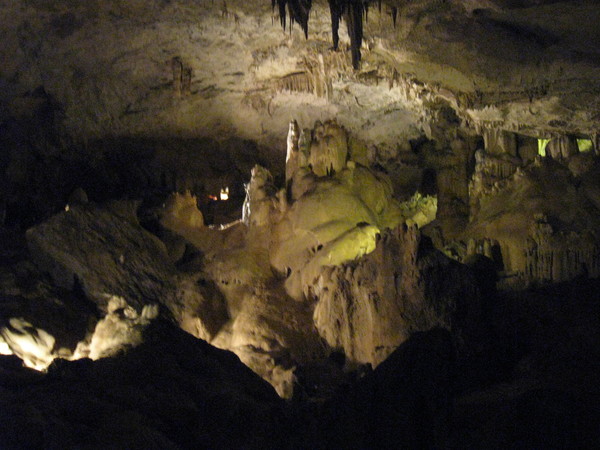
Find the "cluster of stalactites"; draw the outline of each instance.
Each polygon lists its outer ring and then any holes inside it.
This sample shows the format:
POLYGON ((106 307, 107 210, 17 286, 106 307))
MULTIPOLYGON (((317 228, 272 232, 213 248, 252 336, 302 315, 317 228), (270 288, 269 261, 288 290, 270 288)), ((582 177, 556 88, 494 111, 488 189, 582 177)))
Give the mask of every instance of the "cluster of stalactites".
MULTIPOLYGON (((339 44, 339 24, 342 18, 345 16, 351 43, 352 61, 354 69, 358 69, 361 58, 361 54, 360 49, 362 44, 363 34, 363 17, 367 19, 368 13, 368 5, 373 0, 328 0, 330 10, 332 29, 333 48, 337 51, 339 44)), ((299 23, 303 30, 306 37, 308 37, 308 20, 310 11, 312 4, 312 0, 271 0, 273 9, 277 3, 282 28, 283 27, 285 31, 288 14, 291 23, 295 22, 299 23)), ((391 12, 394 25, 396 24, 397 8, 393 7, 391 12)), ((379 7, 381 10, 381 1, 379 1, 379 7)))
POLYGON ((281 24, 284 30, 286 29, 287 16, 289 15, 291 24, 296 21, 301 27, 304 32, 306 38, 308 38, 308 21, 310 10, 312 6, 312 0, 271 0, 273 9, 277 3, 281 24), (287 7, 287 13, 286 10, 286 5, 287 7))

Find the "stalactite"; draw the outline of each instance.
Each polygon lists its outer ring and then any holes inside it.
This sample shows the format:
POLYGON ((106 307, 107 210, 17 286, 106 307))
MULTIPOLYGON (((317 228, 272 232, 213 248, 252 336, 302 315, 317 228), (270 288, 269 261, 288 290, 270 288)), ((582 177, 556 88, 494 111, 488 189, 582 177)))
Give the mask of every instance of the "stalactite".
POLYGON ((394 28, 396 27, 397 15, 398 10, 395 6, 391 8, 391 14, 393 22, 394 28))
POLYGON ((345 2, 342 0, 329 0, 330 13, 332 26, 332 31, 333 49, 337 51, 339 44, 339 24, 344 12, 345 6, 345 2))
MULTIPOLYGON (((354 69, 358 69, 361 57, 360 49, 362 44, 363 34, 363 18, 367 19, 369 1, 359 0, 328 0, 332 24, 332 33, 333 47, 336 51, 339 46, 339 24, 343 15, 346 14, 346 20, 351 43, 352 61, 354 69)), ((312 6, 312 0, 271 0, 272 8, 278 7, 281 24, 285 31, 287 24, 287 17, 289 14, 290 22, 290 27, 293 22, 298 22, 301 26, 306 37, 308 37, 308 22, 310 10, 312 6)))
POLYGON ((295 22, 299 23, 304 33, 306 38, 308 38, 308 22, 310 10, 312 6, 312 0, 271 0, 273 10, 277 3, 281 24, 284 30, 286 29, 287 16, 289 15, 290 21, 290 28, 294 21, 295 22), (286 5, 287 7, 287 13, 286 10, 286 5))
POLYGON ((348 6, 346 13, 346 20, 351 43, 352 62, 354 69, 358 69, 361 57, 360 48, 362 44, 363 32, 363 22, 364 6, 362 1, 353 0, 348 6))
POLYGON ((191 94, 191 83, 193 72, 191 67, 184 63, 180 57, 176 56, 171 59, 171 64, 173 83, 174 94, 176 98, 189 95, 191 94))

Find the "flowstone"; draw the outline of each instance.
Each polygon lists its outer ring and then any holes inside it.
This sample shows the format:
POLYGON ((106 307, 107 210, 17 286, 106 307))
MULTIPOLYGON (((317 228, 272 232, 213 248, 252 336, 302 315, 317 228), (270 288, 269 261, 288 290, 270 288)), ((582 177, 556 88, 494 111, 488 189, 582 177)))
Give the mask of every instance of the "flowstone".
MULTIPOLYGON (((332 121, 301 132, 296 121, 290 127, 285 187, 278 190, 269 171, 257 165, 252 170, 241 220, 222 226, 207 226, 198 208, 198 199, 190 193, 175 193, 165 202, 160 214, 162 242, 139 225, 134 202, 118 202, 103 206, 91 203, 75 205, 27 231, 28 246, 37 265, 51 274, 56 284, 77 291, 97 305, 102 315, 95 328, 75 351, 75 357, 103 358, 141 345, 145 329, 156 320, 170 320, 185 331, 218 347, 236 353, 241 360, 271 384, 281 397, 291 398, 298 383, 297 370, 325 361, 332 352, 343 351, 346 363, 339 367, 351 371, 359 364, 377 365, 414 332, 441 326, 453 331, 458 341, 464 337, 458 302, 476 300, 477 294, 466 269, 423 245, 415 223, 426 223, 435 213, 435 199, 417 196, 403 205, 394 198, 392 184, 386 174, 362 165, 364 154, 356 143, 351 144, 346 130, 332 121)), ((39 354, 44 365, 53 359, 54 337, 32 326, 21 324, 41 346, 39 354)), ((4 332, 3 346, 11 337, 4 332)))
POLYGON ((317 122, 312 130, 302 129, 295 120, 289 126, 286 157, 286 179, 284 188, 277 189, 270 173, 264 167, 254 166, 247 186, 241 221, 221 228, 203 226, 190 198, 177 195, 169 202, 162 219, 162 224, 185 238, 203 252, 202 276, 212 281, 226 301, 229 319, 210 342, 215 346, 233 351, 250 367, 273 385, 281 396, 290 398, 297 382, 295 373, 298 368, 322 360, 334 349, 346 353, 348 367, 368 363, 376 365, 414 332, 441 326, 456 332, 460 327, 454 314, 458 297, 470 302, 478 296, 466 272, 439 253, 416 257, 421 235, 415 225, 423 225, 434 219, 438 203, 435 198, 416 195, 403 205, 394 198, 392 184, 386 174, 363 165, 366 161, 364 146, 349 137, 345 129, 333 121, 317 122), (392 273, 402 274, 402 282, 394 288, 392 273), (434 275, 424 283, 425 273, 448 273, 447 278, 434 275), (405 223, 412 225, 407 234, 397 228, 405 223), (356 268, 356 278, 345 276, 356 268), (348 283, 354 287, 349 290, 344 288, 348 283), (389 229, 395 230, 389 238, 389 229))

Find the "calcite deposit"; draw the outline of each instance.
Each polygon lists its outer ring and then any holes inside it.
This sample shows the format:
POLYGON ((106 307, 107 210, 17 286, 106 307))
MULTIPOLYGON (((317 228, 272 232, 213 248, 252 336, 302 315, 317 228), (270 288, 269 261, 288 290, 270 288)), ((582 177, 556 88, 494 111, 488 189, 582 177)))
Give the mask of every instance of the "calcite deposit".
POLYGON ((5 448, 596 448, 598 441, 598 410, 600 230, 600 6, 596 0, 243 0, 209 1, 160 0, 0 1, 0 447, 5 448))

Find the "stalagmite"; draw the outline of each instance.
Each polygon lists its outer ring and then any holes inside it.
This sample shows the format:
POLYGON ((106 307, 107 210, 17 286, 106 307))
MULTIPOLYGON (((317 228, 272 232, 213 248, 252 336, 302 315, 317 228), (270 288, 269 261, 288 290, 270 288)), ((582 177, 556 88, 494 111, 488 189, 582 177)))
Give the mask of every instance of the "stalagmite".
POLYGON ((297 170, 299 166, 299 147, 300 129, 296 120, 292 120, 289 125, 289 129, 287 139, 287 148, 285 172, 286 186, 290 181, 297 170))
POLYGON ((322 125, 315 127, 314 139, 311 144, 310 155, 309 161, 314 173, 319 176, 330 175, 341 170, 345 167, 348 154, 347 132, 333 121, 329 121, 322 125))

